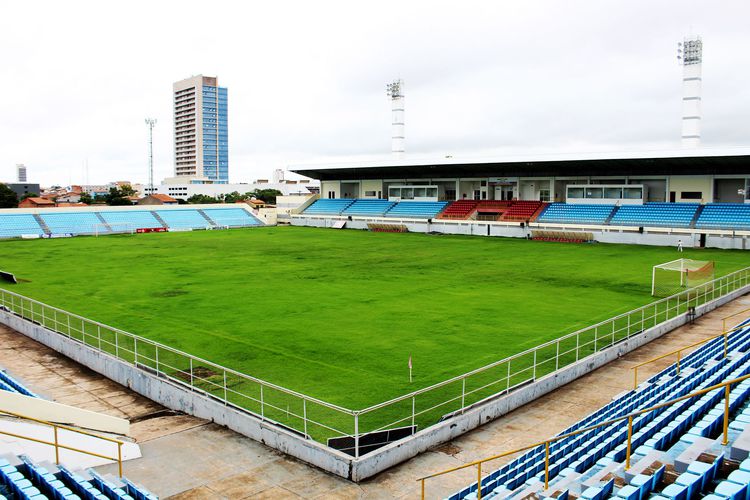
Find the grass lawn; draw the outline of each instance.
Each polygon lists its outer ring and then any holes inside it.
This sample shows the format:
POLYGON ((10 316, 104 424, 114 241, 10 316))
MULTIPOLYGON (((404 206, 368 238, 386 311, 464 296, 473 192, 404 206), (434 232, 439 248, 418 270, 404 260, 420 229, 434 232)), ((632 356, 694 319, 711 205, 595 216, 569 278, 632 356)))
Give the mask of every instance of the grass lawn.
MULTIPOLYGON (((449 378, 651 301, 650 284, 652 265, 678 258, 675 248, 596 244, 564 244, 500 238, 391 234, 290 227, 238 230, 0 242, 0 268, 28 281, 1 287, 154 340, 266 380, 350 408, 361 408, 449 378), (409 384, 407 360, 412 355, 415 381, 409 384)), ((682 257, 715 261, 718 275, 748 266, 746 252, 689 248, 682 257)))

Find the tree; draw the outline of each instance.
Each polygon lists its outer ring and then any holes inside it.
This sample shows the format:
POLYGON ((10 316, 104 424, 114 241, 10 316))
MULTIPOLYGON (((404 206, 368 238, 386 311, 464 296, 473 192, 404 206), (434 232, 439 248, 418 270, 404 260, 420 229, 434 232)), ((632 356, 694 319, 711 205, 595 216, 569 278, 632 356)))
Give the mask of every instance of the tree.
POLYGON ((224 195, 223 200, 226 203, 235 203, 239 201, 241 201, 245 199, 245 195, 241 195, 238 191, 233 191, 235 192, 229 193, 224 195))
POLYGON ((187 199, 187 203, 192 204, 212 204, 219 203, 219 200, 213 197, 207 195, 199 194, 195 194, 187 199))
POLYGON ((107 195, 103 197, 106 204, 108 205, 117 206, 132 205, 132 203, 128 196, 133 196, 136 192, 128 185, 121 188, 112 187, 107 195))
POLYGON ((20 201, 22 201, 28 198, 34 197, 38 197, 38 195, 37 193, 29 192, 22 195, 20 201))
POLYGON ((94 200, 94 198, 88 193, 81 193, 79 202, 89 205, 93 204, 94 200))
POLYGON ((18 198, 15 192, 9 188, 6 184, 0 183, 0 208, 14 208, 18 206, 18 198))
POLYGON ((274 189, 257 189, 249 194, 269 204, 276 204, 276 196, 282 195, 281 191, 274 189))

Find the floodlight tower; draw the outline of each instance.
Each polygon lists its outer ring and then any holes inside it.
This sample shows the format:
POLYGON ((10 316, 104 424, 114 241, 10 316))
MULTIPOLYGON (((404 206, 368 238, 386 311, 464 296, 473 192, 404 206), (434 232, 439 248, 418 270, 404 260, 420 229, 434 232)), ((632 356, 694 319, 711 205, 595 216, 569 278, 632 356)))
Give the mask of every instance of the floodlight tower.
POLYGON ((677 58, 683 66, 683 89, 682 112, 682 147, 699 147, 701 136, 701 107, 702 67, 702 39, 698 36, 691 36, 678 43, 678 53, 677 58))
POLYGON ((405 149, 404 98, 404 83, 402 79, 397 79, 386 85, 387 95, 391 97, 392 111, 392 153, 398 158, 404 157, 405 149))
POLYGON ((150 118, 146 118, 145 121, 149 129, 149 191, 148 195, 154 195, 153 178, 153 128, 158 120, 150 118))

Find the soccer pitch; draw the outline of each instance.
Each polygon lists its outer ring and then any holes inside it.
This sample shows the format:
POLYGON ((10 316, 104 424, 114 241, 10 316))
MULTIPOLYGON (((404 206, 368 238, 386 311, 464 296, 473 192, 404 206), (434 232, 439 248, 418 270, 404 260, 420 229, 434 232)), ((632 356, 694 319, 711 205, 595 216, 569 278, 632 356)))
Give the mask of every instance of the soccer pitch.
MULTIPOLYGON (((375 233, 292 227, 250 229, 0 242, 0 269, 15 273, 21 283, 0 286, 41 301, 148 338, 279 385, 349 408, 363 408, 474 369, 651 301, 651 266, 678 258, 675 248, 598 244, 564 244, 500 238, 375 233), (413 360, 413 382, 409 383, 408 356, 413 360)), ((747 254, 740 251, 687 249, 680 257, 715 261, 717 276, 748 266, 747 254)))

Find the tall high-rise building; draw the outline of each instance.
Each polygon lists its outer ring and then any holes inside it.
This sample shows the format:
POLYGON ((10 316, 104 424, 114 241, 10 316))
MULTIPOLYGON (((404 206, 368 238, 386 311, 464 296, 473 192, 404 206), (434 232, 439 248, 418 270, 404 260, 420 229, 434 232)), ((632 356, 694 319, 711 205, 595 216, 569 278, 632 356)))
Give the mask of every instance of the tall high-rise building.
POLYGON ((216 183, 228 183, 228 136, 227 113, 227 88, 218 86, 218 78, 198 75, 173 84, 174 102, 175 177, 191 177, 197 180, 207 180, 216 183))
POLYGON ((27 181, 27 167, 23 164, 18 164, 16 165, 17 171, 17 182, 22 183, 26 183, 27 181))

